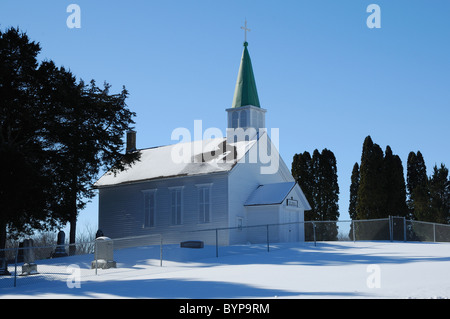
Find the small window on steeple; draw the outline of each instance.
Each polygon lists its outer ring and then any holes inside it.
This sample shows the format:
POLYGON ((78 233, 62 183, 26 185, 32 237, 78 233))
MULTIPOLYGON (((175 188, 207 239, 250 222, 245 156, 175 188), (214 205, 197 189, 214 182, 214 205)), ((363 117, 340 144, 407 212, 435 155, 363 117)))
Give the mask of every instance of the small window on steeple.
POLYGON ((248 126, 247 121, 247 112, 248 111, 244 110, 240 112, 240 123, 239 123, 241 128, 244 128, 248 126))
POLYGON ((232 128, 238 128, 239 114, 237 112, 233 112, 232 117, 232 128))
POLYGON ((263 127, 261 121, 262 121, 262 117, 260 113, 258 112, 257 111, 255 115, 256 121, 256 127, 261 128, 263 127))

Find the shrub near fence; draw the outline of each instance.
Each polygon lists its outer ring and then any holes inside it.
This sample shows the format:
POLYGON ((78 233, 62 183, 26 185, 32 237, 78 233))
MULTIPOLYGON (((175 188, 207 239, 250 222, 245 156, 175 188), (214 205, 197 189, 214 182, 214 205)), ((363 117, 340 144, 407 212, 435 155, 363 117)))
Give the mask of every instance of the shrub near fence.
MULTIPOLYGON (((119 269, 106 271, 120 271, 120 268, 162 267, 165 261, 177 261, 182 262, 208 258, 215 258, 235 254, 270 251, 287 246, 278 244, 288 239, 295 245, 299 239, 282 232, 291 232, 296 227, 303 227, 305 241, 314 243, 322 241, 347 240, 357 241, 364 240, 450 242, 450 225, 439 224, 407 220, 402 217, 390 217, 383 219, 372 220, 338 221, 310 221, 291 223, 236 227, 184 232, 182 237, 173 233, 161 234, 113 239, 114 247, 114 257, 117 261, 119 269), (180 248, 180 241, 200 240, 206 239, 204 248, 198 249, 192 249, 180 248), (121 256, 126 249, 132 249, 132 260, 127 263, 121 256), (231 234, 239 234, 240 244, 236 245, 228 242, 231 234), (250 237, 254 241, 247 241, 250 237)), ((69 266, 75 264, 82 269, 83 276, 92 276, 97 274, 90 268, 95 257, 94 253, 96 242, 92 241, 74 245, 71 250, 69 245, 52 245, 29 248, 17 246, 0 251, 0 257, 8 261, 6 275, 0 275, 0 288, 11 287, 42 282, 66 280, 70 275, 69 266), (23 257, 26 249, 33 249, 34 256, 37 266, 37 274, 31 275, 23 275, 24 262, 23 257), (67 257, 54 258, 55 252, 61 249, 67 253, 67 257), (74 256, 68 256, 69 252, 74 252, 74 256)), ((130 257, 130 252, 126 251, 125 255, 130 257)))

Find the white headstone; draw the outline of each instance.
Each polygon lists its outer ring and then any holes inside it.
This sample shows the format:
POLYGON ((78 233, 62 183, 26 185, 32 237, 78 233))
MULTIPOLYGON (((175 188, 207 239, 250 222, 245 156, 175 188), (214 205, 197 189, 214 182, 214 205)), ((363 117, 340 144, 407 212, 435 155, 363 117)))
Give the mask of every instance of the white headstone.
POLYGON ((116 268, 116 263, 113 257, 113 240, 107 237, 97 237, 95 245, 95 260, 91 264, 91 269, 98 268, 105 269, 112 268, 116 268))

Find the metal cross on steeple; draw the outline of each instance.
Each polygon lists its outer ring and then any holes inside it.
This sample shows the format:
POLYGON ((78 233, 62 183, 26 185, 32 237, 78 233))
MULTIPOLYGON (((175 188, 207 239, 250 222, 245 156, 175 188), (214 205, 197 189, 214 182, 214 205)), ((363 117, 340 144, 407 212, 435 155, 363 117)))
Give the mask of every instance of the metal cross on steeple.
POLYGON ((247 31, 249 32, 252 30, 248 28, 247 27, 247 20, 245 20, 245 26, 241 26, 241 30, 242 28, 245 32, 245 42, 247 42, 247 31))

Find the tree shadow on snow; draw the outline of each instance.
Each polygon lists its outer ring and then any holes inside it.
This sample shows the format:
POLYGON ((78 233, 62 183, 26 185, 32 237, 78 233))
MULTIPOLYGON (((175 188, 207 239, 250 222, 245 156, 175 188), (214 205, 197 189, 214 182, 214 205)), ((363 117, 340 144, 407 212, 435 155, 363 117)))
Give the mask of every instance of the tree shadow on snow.
MULTIPOLYGON (((280 245, 273 244, 269 252, 265 251, 249 250, 247 254, 237 254, 230 250, 219 251, 219 258, 215 258, 205 259, 201 261, 205 266, 210 262, 211 266, 219 264, 226 265, 265 264, 282 265, 327 266, 365 264, 403 264, 417 262, 450 262, 450 256, 443 257, 429 256, 417 256, 410 252, 406 253, 401 251, 397 252, 392 250, 383 250, 382 245, 392 245, 392 243, 384 242, 376 243, 370 242, 366 244, 359 242, 355 246, 349 245, 337 245, 332 243, 322 242, 318 242, 316 247, 313 243, 307 243, 288 245, 284 244, 280 245)), ((423 245, 432 245, 432 243, 423 243, 423 245)))
POLYGON ((53 293, 58 293, 65 294, 66 296, 95 298, 96 297, 105 297, 98 294, 105 294, 113 298, 147 298, 170 299, 216 299, 239 298, 268 298, 305 297, 309 296, 318 298, 328 296, 337 297, 335 298, 361 296, 361 293, 356 294, 349 292, 319 292, 289 291, 274 289, 267 289, 244 284, 236 283, 213 281, 198 281, 178 279, 147 279, 143 280, 131 280, 107 282, 85 282, 81 284, 81 288, 76 289, 60 288, 60 292, 53 291, 53 293))

